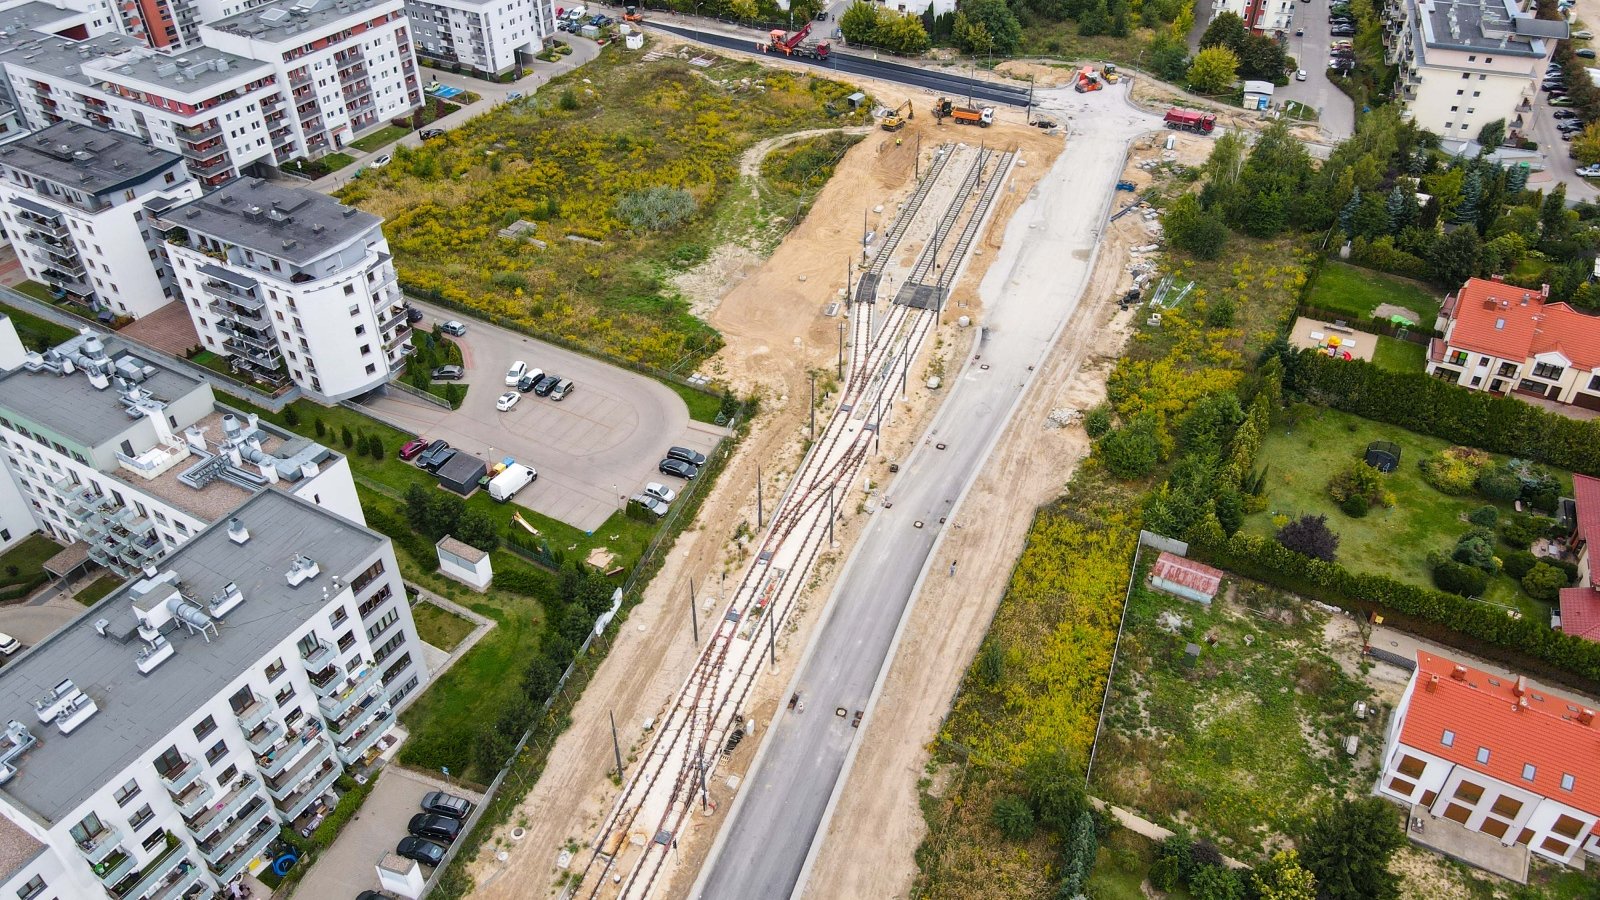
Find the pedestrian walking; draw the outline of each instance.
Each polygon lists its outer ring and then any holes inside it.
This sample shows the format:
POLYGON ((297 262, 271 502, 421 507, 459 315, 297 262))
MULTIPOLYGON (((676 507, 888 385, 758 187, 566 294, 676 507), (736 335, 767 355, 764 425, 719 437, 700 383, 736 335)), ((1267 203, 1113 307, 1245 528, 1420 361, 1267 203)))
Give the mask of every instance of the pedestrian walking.
POLYGON ((957 563, 953 560, 950 565, 949 573, 952 578, 956 573, 956 569, 957 563))

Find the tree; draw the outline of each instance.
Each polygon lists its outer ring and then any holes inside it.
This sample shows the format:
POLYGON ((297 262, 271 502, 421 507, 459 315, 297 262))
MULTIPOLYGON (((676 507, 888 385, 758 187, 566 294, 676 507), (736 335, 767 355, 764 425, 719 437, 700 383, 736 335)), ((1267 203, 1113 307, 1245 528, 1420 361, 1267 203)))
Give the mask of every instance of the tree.
POLYGON ((1461 198, 1455 212, 1454 221, 1461 223, 1475 223, 1478 218, 1479 206, 1482 196, 1482 181, 1478 172, 1474 170, 1466 175, 1462 183, 1461 198))
POLYGON ((890 52, 906 55, 919 55, 927 50, 929 45, 929 39, 920 17, 884 12, 876 32, 879 45, 890 52))
POLYGON ((1477 136, 1477 141, 1481 146, 1485 154, 1492 153, 1505 143, 1507 135, 1506 119, 1500 118, 1487 123, 1481 128, 1477 136))
MULTIPOLYGON (((1513 196, 1517 195, 1525 189, 1530 170, 1526 163, 1519 163, 1509 170, 1507 176, 1507 194, 1513 196)), ((1600 162, 1600 133, 1596 133, 1594 147, 1596 160, 1600 162)), ((1576 152, 1577 140, 1573 142, 1575 152, 1576 152)), ((1587 128, 1583 134, 1588 135, 1587 128)))
POLYGON ((1463 225, 1433 243, 1427 259, 1430 274, 1435 281, 1445 285, 1458 286, 1477 273, 1481 251, 1479 235, 1472 225, 1463 225))
MULTIPOLYGON (((1600 120, 1587 126, 1571 143, 1571 154, 1579 162, 1585 165, 1592 165, 1600 162, 1600 120)), ((1522 178, 1524 185, 1526 181, 1526 174, 1522 178)))
POLYGON ((1180 82, 1185 76, 1189 67, 1189 60, 1186 47, 1179 45, 1166 45, 1152 51, 1149 56, 1149 67, 1156 76, 1165 81, 1172 82, 1180 82))
POLYGON ((292 404, 285 407, 283 411, 283 421, 287 427, 293 428, 299 425, 300 421, 300 417, 297 411, 292 404))
POLYGON ((992 52, 994 45, 993 37, 981 22, 975 23, 968 19, 963 11, 957 10, 951 33, 958 47, 965 52, 972 54, 986 54, 992 52))
POLYGON ((1062 836, 1066 836, 1082 814, 1088 810, 1088 803, 1082 787, 1081 761, 1065 748, 1057 748, 1030 759, 1025 765, 1023 774, 1029 798, 1040 824, 1062 836))
POLYGON ((1534 599, 1552 603, 1559 599, 1559 592, 1568 585, 1567 573, 1561 569, 1543 562, 1539 562, 1523 576, 1521 583, 1524 590, 1534 599))
POLYGON ((1399 897, 1398 878, 1387 869, 1390 856, 1407 840, 1398 825, 1397 810, 1380 797, 1368 797, 1358 800, 1341 802, 1312 822, 1301 844, 1304 867, 1313 874, 1319 887, 1319 895, 1327 900, 1395 900, 1399 897))
POLYGON ((1005 0, 967 0, 961 7, 968 21, 974 25, 982 25, 992 39, 994 53, 1009 55, 1015 51, 1021 39, 1021 25, 1015 14, 1005 0))
POLYGON ((1109 9, 1105 0, 1092 0, 1091 4, 1085 11, 1079 21, 1079 34, 1083 36, 1094 36, 1107 33, 1113 27, 1109 9))
POLYGON ((1300 864, 1298 852, 1292 849, 1276 851, 1271 858, 1254 869, 1250 877, 1251 888, 1257 900, 1316 900, 1316 880, 1314 875, 1300 864))
POLYGON ((499 546, 499 535, 493 520, 486 514, 477 510, 467 510, 460 517, 451 533, 465 543, 484 551, 493 551, 499 546))
POLYGON ((1413 191, 1407 190, 1396 184, 1391 191, 1385 205, 1385 210, 1389 220, 1389 234, 1397 234, 1414 224, 1420 212, 1420 208, 1413 191))
POLYGON ((857 1, 849 7, 839 18, 839 28, 846 41, 855 44, 875 44, 879 16, 877 7, 869 3, 857 1))
POLYGON ((437 540, 445 535, 454 533, 461 518, 465 507, 463 500, 459 497, 441 490, 433 492, 428 501, 425 533, 433 540, 437 540))
POLYGON ((1341 209, 1338 218, 1339 229, 1347 236, 1354 236, 1355 232, 1354 223, 1356 213, 1360 205, 1361 199, 1360 188, 1354 188, 1349 199, 1341 209))
POLYGON ((1340 537, 1327 526, 1325 515, 1304 514, 1300 518, 1290 521, 1280 528, 1276 536, 1279 543, 1287 549, 1315 559, 1331 562, 1335 560, 1340 537))
POLYGON ((406 489, 404 496, 404 511, 407 523, 413 531, 427 535, 431 530, 429 523, 431 491, 418 482, 412 482, 406 489))
POLYGON ((1245 900, 1245 886, 1240 874, 1222 865, 1201 867, 1189 880, 1190 893, 1198 900, 1245 900))
POLYGON ((1151 426, 1144 423, 1134 423, 1111 431, 1098 443, 1097 450, 1108 471, 1120 478, 1128 480, 1139 478, 1149 474, 1159 460, 1159 444, 1151 426))
POLYGON ((1025 798, 1009 794, 996 799, 992 811, 992 818, 997 828, 1008 841, 1024 841, 1031 838, 1035 831, 1035 821, 1033 808, 1025 798))
POLYGON ((1238 56, 1231 50, 1221 46, 1205 48, 1195 55, 1187 73, 1189 87, 1200 94, 1218 94, 1230 88, 1236 79, 1236 75, 1239 65, 1238 56))
POLYGON ((754 20, 759 14, 759 10, 755 0, 727 0, 727 11, 730 16, 739 20, 748 21, 754 20))
POLYGON ((1190 253, 1200 259, 1210 260, 1218 257, 1228 238, 1227 228, 1219 215, 1201 208, 1198 198, 1192 194, 1184 194, 1170 206, 1162 218, 1163 232, 1172 246, 1190 253))
POLYGON ((354 443, 354 438, 348 425, 341 425, 340 437, 343 447, 348 450, 352 448, 354 443))
POLYGON ((1239 47, 1234 48, 1240 60, 1239 71, 1241 77, 1249 79, 1274 80, 1282 76, 1287 66, 1285 53, 1281 44, 1274 38, 1264 35, 1251 34, 1247 36, 1239 47))
POLYGON ((1208 25, 1200 40, 1199 46, 1203 49, 1220 46, 1238 52, 1244 44, 1248 31, 1241 17, 1234 12, 1224 11, 1215 16, 1208 25))
POLYGON ((1491 574, 1497 571, 1499 565, 1495 558, 1493 532, 1488 529, 1473 528, 1459 538, 1457 543, 1451 554, 1452 559, 1462 564, 1478 568, 1491 574))

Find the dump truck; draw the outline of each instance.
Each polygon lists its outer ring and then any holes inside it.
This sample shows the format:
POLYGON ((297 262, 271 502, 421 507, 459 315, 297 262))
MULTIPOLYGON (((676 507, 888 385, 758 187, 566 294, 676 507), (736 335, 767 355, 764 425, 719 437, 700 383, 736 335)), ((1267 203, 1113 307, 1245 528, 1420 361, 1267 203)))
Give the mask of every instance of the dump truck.
POLYGON ((797 31, 790 33, 782 29, 774 29, 770 32, 767 40, 757 43, 757 49, 765 54, 775 52, 802 58, 826 59, 830 51, 829 43, 817 40, 808 40, 812 29, 812 24, 808 23, 797 31))
POLYGON ((536 479, 537 475, 535 470, 525 465, 513 463, 502 470, 489 481, 488 490, 491 499, 500 502, 507 502, 520 490, 536 479))
POLYGON ((990 107, 955 106, 953 101, 947 98, 942 97, 934 104, 933 113, 936 119, 951 118, 958 124, 975 125, 982 127, 988 127, 993 123, 994 109, 990 107))
POLYGON ((1216 121, 1216 115, 1178 108, 1170 108, 1165 115, 1164 121, 1167 128, 1185 130, 1201 134, 1208 134, 1213 131, 1216 121))
POLYGON ((898 107, 888 113, 879 121, 883 130, 893 132, 902 129, 906 122, 914 118, 914 111, 912 102, 908 99, 898 107))
POLYGON ((1076 92, 1083 93, 1101 90, 1103 85, 1098 74, 1092 66, 1084 66, 1077 74, 1074 85, 1076 92))

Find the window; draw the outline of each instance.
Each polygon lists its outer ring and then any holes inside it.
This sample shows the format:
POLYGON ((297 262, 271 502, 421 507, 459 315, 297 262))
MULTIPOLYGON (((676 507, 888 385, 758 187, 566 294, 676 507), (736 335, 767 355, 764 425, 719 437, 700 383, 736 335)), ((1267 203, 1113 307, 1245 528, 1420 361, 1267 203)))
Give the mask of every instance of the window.
POLYGON ((285 716, 285 725, 292 728, 304 717, 304 710, 298 707, 296 707, 285 716))
POLYGON ((370 375, 371 374, 375 374, 376 370, 376 364, 370 363, 365 366, 365 373, 370 375))
POLYGON ((130 829, 136 832, 155 818, 152 808, 149 804, 145 804, 130 818, 129 823, 130 829))
POLYGON ((385 670, 382 676, 382 681, 386 685, 404 671, 411 663, 411 657, 408 651, 400 656, 395 663, 385 670))
POLYGON ((1576 839, 1583 828, 1582 822, 1570 816, 1562 814, 1551 828, 1555 833, 1571 839, 1576 839))
POLYGON ((318 651, 324 645, 316 633, 314 631, 307 634, 300 639, 297 644, 298 649, 303 658, 308 658, 318 651))
POLYGON ((241 714, 255 703, 255 694, 249 686, 244 686, 229 698, 230 709, 237 715, 241 714))
POLYGON ((275 699, 280 707, 284 705, 295 696, 295 688, 293 684, 288 684, 276 695, 275 699))
POLYGON ((1507 819, 1515 819, 1523 807, 1523 803, 1510 795, 1502 794, 1497 798, 1491 808, 1493 813, 1507 819))
POLYGON ((1536 377, 1552 380, 1558 380, 1564 371, 1563 367, 1547 363, 1536 363, 1532 374, 1536 377))
POLYGON ((1490 752, 1489 748, 1480 746, 1477 750, 1475 758, 1480 763, 1488 763, 1490 756, 1490 752))
POLYGON ((43 894, 47 886, 41 875, 35 875, 17 891, 17 897, 21 900, 33 900, 43 894))
POLYGON ((97 814, 91 813, 69 829, 69 833, 74 841, 82 847, 92 846, 93 839, 97 837, 106 831, 97 814))
POLYGON ((354 332, 355 336, 360 336, 364 335, 366 330, 364 324, 355 327, 354 332))
POLYGON ((124 807, 140 793, 140 788, 136 779, 130 779, 127 783, 120 787, 114 794, 114 799, 119 807, 124 807))
POLYGON ((384 562, 380 559, 354 578, 351 585, 353 592, 359 593, 367 588, 380 575, 385 572, 384 562))
POLYGON ((1408 755, 1403 757, 1397 769, 1400 773, 1412 779, 1419 778, 1423 773, 1425 769, 1425 763, 1421 760, 1408 755))
POLYGON ((1524 764, 1521 777, 1526 781, 1532 782, 1535 780, 1536 768, 1533 764, 1524 764))
POLYGON ((206 752, 206 759, 208 764, 213 765, 226 755, 227 751, 227 747, 225 741, 220 740, 206 752))
POLYGON ((403 630, 402 630, 374 651, 374 659, 375 663, 380 663, 403 644, 406 636, 403 630))
POLYGON ((348 619, 348 613, 347 608, 342 605, 329 616, 329 623, 331 627, 337 627, 348 619))
POLYGON ((158 847, 163 847, 167 841, 167 832, 163 829, 154 832, 148 837, 143 840, 141 844, 146 852, 155 852, 158 847))
POLYGON ((372 351, 370 344, 361 345, 360 352, 363 355, 370 355, 372 351))
POLYGON ((1573 775, 1569 773, 1564 773, 1561 778, 1560 785, 1562 790, 1571 792, 1574 789, 1575 779, 1573 775))
MULTIPOLYGON (((1465 365, 1468 360, 1468 354, 1464 351, 1453 351, 1448 358, 1448 362, 1453 365, 1465 365)), ((1600 380, 1600 376, 1596 376, 1597 380, 1600 380)))
POLYGON ((375 640, 398 620, 398 610, 390 610, 368 629, 367 633, 370 640, 375 640))
POLYGON ((1482 786, 1466 781, 1461 781, 1454 793, 1453 797, 1471 804, 1476 804, 1482 797, 1484 790, 1482 786))
POLYGON ((1448 729, 1443 732, 1441 739, 1441 744, 1446 747, 1452 747, 1455 739, 1455 733, 1448 729))
POLYGON ((179 773, 184 769, 188 762, 175 746, 171 746, 159 757, 153 763, 154 767, 159 775, 170 780, 173 776, 179 773))
MULTIPOLYGON (((348 311, 350 316, 353 317, 359 315, 360 311, 359 305, 351 305, 348 311)), ((348 285, 346 287, 347 292, 352 292, 353 288, 348 285)))
POLYGON ((340 652, 347 652, 355 643, 355 639, 352 631, 347 631, 337 639, 337 645, 340 652))
POLYGON ((269 682, 274 681, 286 671, 285 666, 281 658, 277 658, 265 669, 265 674, 269 682))
POLYGON ((1456 112, 1459 110, 1459 106, 1451 106, 1450 109, 1451 112, 1456 112))
POLYGON ((202 740, 216 730, 217 724, 213 716, 208 716, 194 727, 193 731, 197 740, 202 740))

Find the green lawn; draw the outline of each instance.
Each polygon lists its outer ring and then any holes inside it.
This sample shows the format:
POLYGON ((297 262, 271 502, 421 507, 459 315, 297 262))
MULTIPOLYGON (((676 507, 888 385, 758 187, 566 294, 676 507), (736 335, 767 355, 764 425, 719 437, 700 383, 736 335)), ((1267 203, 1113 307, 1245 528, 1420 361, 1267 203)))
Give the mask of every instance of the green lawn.
POLYGON ((24 345, 33 350, 41 350, 69 339, 76 334, 75 330, 6 304, 0 302, 0 312, 11 319, 24 345))
MULTIPOLYGON (((1155 842, 1128 829, 1116 827, 1099 848, 1094 868, 1086 887, 1085 895, 1101 900, 1148 900, 1142 888, 1155 858, 1155 842)), ((1174 891, 1163 895, 1168 900, 1188 900, 1192 895, 1181 887, 1174 891)))
POLYGON ((429 602, 421 602, 412 607, 412 613, 420 638, 425 642, 441 650, 451 652, 471 633, 475 626, 473 622, 429 602))
POLYGON ((1398 372, 1420 372, 1426 369, 1426 349, 1425 345, 1386 336, 1377 336, 1377 343, 1373 363, 1382 369, 1398 372))
POLYGON ((1370 318, 1378 306, 1385 303, 1401 306, 1413 311, 1420 327, 1432 329, 1442 298, 1416 282, 1337 262, 1330 262, 1324 265, 1310 291, 1307 302, 1312 306, 1335 312, 1348 313, 1353 319, 1365 321, 1370 318))
POLYGON ((54 305, 58 299, 49 286, 33 281, 25 281, 14 286, 14 290, 33 298, 54 305))
MULTIPOLYGON (((1426 555, 1431 551, 1447 552, 1470 526, 1463 518, 1472 510, 1490 503, 1474 495, 1456 497, 1443 494, 1423 480, 1418 464, 1422 459, 1451 445, 1447 442, 1327 408, 1299 406, 1292 411, 1298 421, 1276 424, 1263 444, 1259 458, 1267 466, 1266 511, 1246 517, 1244 528, 1265 535, 1274 534, 1273 515, 1326 514, 1332 529, 1341 536, 1337 560, 1353 570, 1373 572, 1413 584, 1433 586, 1426 555), (1397 501, 1393 508, 1374 508, 1363 518, 1353 518, 1339 511, 1325 490, 1329 477, 1348 460, 1360 458, 1370 441, 1389 440, 1401 446, 1401 464, 1386 480, 1397 501)), ((1509 576, 1493 576, 1485 600, 1519 607, 1525 614, 1547 615, 1549 606, 1526 596, 1509 576)), ((1552 470, 1563 482, 1563 494, 1570 497, 1570 473, 1552 470)))
POLYGON ((346 167, 355 162, 354 157, 344 153, 332 153, 314 160, 295 160, 282 167, 287 171, 312 179, 316 179, 346 167))
POLYGON ((63 549, 41 533, 34 533, 23 539, 0 556, 0 580, 10 581, 27 579, 42 573, 42 564, 63 549))
POLYGON ((378 130, 370 133, 355 141, 351 142, 349 146, 365 152, 370 152, 395 141, 409 133, 411 129, 392 125, 388 125, 378 130))
POLYGON ((101 577, 91 584, 75 592, 74 596, 77 601, 85 606, 92 606, 100 600, 123 584, 123 580, 114 575, 108 574, 101 577))
POLYGON ((189 358, 191 362, 232 378, 237 378, 231 370, 228 358, 209 350, 203 350, 189 358))
POLYGON ((722 398, 718 395, 663 379, 663 383, 679 395, 684 400, 692 420, 716 424, 722 403, 722 398))

